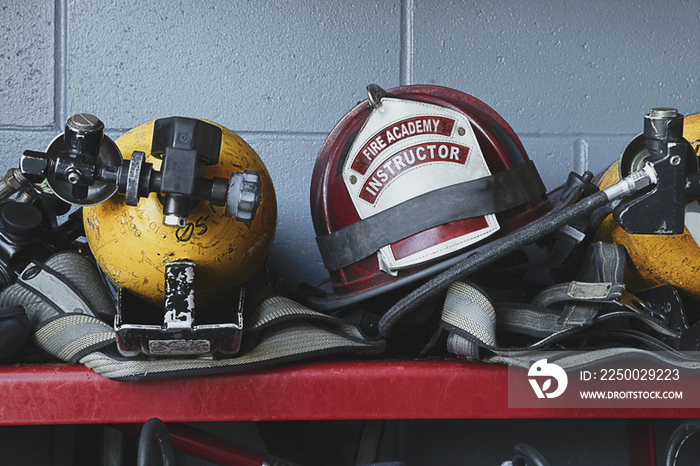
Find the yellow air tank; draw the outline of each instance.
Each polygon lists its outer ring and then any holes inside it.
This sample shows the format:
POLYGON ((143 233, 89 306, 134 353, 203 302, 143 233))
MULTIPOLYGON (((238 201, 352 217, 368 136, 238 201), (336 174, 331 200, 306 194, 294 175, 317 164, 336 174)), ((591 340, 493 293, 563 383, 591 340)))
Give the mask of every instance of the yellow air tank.
MULTIPOLYGON (((633 291, 639 291, 666 284, 671 285, 685 294, 700 298, 700 249, 686 227, 683 233, 678 235, 658 235, 630 234, 624 231, 610 214, 601 224, 596 234, 595 240, 615 243, 625 246, 628 256, 628 261, 625 271, 625 281, 628 288, 633 291)), ((597 184, 602 189, 612 185, 632 170, 640 168, 639 164, 643 156, 636 159, 616 162, 600 175, 597 184)), ((695 114, 684 118, 683 137, 692 144, 694 152, 688 156, 695 156, 700 148, 700 114, 695 114)), ((626 154, 633 144, 643 144, 643 138, 638 137, 629 143, 625 151, 626 154)), ((687 198, 686 203, 694 201, 687 198)), ((637 153, 642 154, 641 148, 637 153)))
MULTIPOLYGON (((262 267, 272 243, 276 225, 276 198, 272 181, 264 164, 252 148, 242 139, 230 130, 217 125, 223 130, 219 161, 216 165, 206 166, 203 176, 229 178, 234 171, 255 170, 261 178, 260 203, 254 218, 248 225, 225 214, 225 208, 201 201, 191 209, 184 226, 170 226, 163 224, 162 204, 157 193, 141 198, 136 206, 127 206, 123 195, 118 194, 100 204, 83 208, 83 220, 88 244, 99 266, 117 287, 123 287, 144 300, 162 306, 164 295, 164 265, 171 261, 188 259, 196 263, 196 299, 198 305, 215 303, 228 298, 233 290, 249 281, 262 267)), ((134 128, 117 139, 116 143, 124 158, 130 158, 133 151, 143 151, 146 155, 146 161, 159 171, 162 161, 151 154, 154 120, 134 128)))

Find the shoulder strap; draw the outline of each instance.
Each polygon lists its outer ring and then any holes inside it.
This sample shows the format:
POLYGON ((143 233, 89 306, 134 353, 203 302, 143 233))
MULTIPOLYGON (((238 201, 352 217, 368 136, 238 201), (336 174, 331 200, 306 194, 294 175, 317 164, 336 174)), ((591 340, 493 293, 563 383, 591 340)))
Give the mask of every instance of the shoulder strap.
POLYGON ((116 335, 114 328, 95 316, 100 314, 92 297, 77 293, 74 281, 79 275, 71 279, 43 265, 34 275, 30 274, 3 292, 0 301, 6 305, 12 303, 24 305, 34 325, 33 341, 37 346, 64 361, 82 363, 106 377, 119 380, 177 376, 249 369, 326 354, 346 352, 373 353, 384 351, 385 341, 368 339, 356 326, 341 319, 314 311, 287 298, 273 297, 262 302, 244 322, 243 339, 249 342, 248 351, 236 357, 218 359, 196 358, 127 359, 113 351, 116 335))
MULTIPOLYGON (((472 283, 455 282, 448 289, 440 326, 449 333, 447 340, 448 351, 476 360, 493 359, 494 355, 500 358, 516 358, 519 353, 545 348, 557 341, 605 321, 623 317, 641 320, 663 336, 680 338, 679 330, 672 328, 638 298, 628 303, 625 298, 627 293, 623 283, 625 252, 621 246, 604 243, 596 243, 590 247, 579 280, 557 285, 547 288, 537 295, 530 304, 507 303, 494 306, 484 292, 472 283), (535 342, 523 347, 505 347, 498 344, 497 333, 505 332, 535 337, 535 342)), ((663 342, 648 335, 646 339, 649 347, 673 349, 663 342)), ((633 333, 613 328, 608 332, 630 337, 633 333)))
POLYGON ((274 297, 262 302, 244 324, 243 339, 255 341, 251 349, 243 354, 235 357, 216 359, 184 358, 166 358, 154 360, 125 359, 104 351, 90 352, 79 361, 105 377, 125 381, 147 378, 157 378, 244 370, 304 359, 321 355, 349 352, 360 353, 381 353, 385 347, 385 341, 368 339, 357 327, 337 318, 316 312, 289 299, 281 297, 274 297))

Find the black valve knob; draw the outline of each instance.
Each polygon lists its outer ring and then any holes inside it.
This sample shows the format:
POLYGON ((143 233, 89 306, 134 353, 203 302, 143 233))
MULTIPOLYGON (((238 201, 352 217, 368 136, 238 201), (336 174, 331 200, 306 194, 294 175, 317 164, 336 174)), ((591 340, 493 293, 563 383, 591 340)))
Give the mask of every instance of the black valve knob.
POLYGON ((43 219, 41 211, 34 205, 16 202, 8 202, 3 204, 0 213, 0 227, 2 231, 16 240, 32 240, 40 231, 43 219))

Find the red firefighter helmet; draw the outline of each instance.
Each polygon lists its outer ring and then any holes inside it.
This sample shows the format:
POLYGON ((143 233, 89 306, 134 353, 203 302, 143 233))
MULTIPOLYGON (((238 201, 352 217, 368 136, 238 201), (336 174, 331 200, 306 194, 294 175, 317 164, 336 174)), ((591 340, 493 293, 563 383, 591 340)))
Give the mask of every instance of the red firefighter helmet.
POLYGON ((309 304, 323 310, 333 309, 380 294, 434 274, 461 260, 462 256, 486 241, 510 233, 550 212, 553 207, 535 167, 511 127, 490 107, 473 97, 449 88, 427 85, 412 85, 385 90, 370 84, 367 100, 361 102, 342 118, 324 142, 314 168, 310 197, 311 212, 320 252, 332 280, 321 287, 325 295, 308 297, 309 304))

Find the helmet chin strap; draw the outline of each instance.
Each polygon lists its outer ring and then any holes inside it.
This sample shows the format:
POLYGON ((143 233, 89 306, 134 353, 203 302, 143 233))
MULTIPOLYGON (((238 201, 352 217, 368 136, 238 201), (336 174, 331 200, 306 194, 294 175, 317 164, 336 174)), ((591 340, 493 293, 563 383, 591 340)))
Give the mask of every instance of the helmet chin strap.
POLYGON ((462 262, 436 276, 413 291, 397 302, 380 320, 379 331, 385 337, 390 336, 394 327, 404 316, 436 295, 447 289, 451 284, 466 277, 547 235, 554 233, 569 222, 585 215, 589 215, 595 210, 618 199, 632 195, 656 184, 657 180, 653 167, 649 164, 639 171, 634 172, 615 184, 602 191, 597 192, 569 207, 545 217, 515 233, 496 240, 468 257, 462 262))

